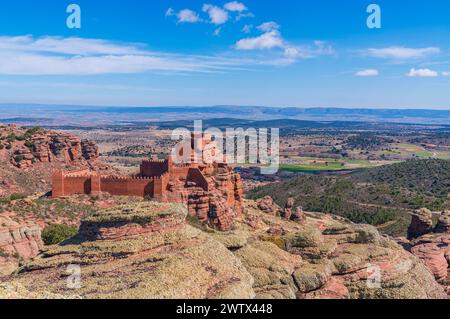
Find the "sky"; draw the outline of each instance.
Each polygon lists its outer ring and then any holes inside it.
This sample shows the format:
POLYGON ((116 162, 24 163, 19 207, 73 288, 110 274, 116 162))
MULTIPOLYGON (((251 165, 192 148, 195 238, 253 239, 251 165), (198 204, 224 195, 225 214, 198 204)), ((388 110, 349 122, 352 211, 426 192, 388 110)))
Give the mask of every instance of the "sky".
POLYGON ((339 0, 245 0, 241 1, 197 0, 96 0, 39 0, 2 0, 0 8, 0 103, 133 106, 194 106, 231 105, 293 107, 349 107, 450 109, 450 2, 446 0, 423 1, 391 0, 339 0), (369 4, 377 4, 381 11, 381 28, 369 28, 367 22, 370 15, 367 11, 369 4), (81 10, 81 28, 69 28, 67 7, 75 3, 81 10))

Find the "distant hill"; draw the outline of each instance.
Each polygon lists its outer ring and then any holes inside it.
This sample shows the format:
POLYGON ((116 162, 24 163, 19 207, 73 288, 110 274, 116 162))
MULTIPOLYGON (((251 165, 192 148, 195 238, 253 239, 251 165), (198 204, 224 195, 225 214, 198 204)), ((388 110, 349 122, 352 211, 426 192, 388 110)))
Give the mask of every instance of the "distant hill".
POLYGON ((416 160, 364 170, 345 176, 299 176, 286 181, 257 188, 249 192, 247 196, 252 199, 260 198, 270 194, 279 205, 284 205, 289 197, 294 197, 298 205, 303 206, 304 210, 331 213, 346 217, 355 222, 366 223, 381 226, 381 230, 392 235, 404 235, 410 219, 409 212, 414 209, 426 207, 434 211, 450 209, 450 201, 447 196, 450 191, 450 160, 416 160))
POLYGON ((437 124, 441 125, 450 123, 450 110, 407 109, 347 108, 336 108, 332 107, 316 108, 282 107, 247 106, 230 106, 224 105, 200 107, 182 106, 136 107, 49 105, 15 104, 0 104, 0 122, 26 125, 30 122, 34 125, 81 124, 87 125, 121 124, 135 121, 144 122, 183 120, 230 119, 265 121, 285 119, 292 120, 319 121, 342 121, 392 123, 430 124, 437 124), (49 115, 43 118, 43 114, 49 115))

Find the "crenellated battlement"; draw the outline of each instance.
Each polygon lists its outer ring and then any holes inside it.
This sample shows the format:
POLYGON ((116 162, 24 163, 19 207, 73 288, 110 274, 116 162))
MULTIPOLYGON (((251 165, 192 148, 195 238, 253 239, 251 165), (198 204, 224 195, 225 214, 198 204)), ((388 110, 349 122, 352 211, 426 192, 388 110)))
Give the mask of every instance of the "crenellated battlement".
POLYGON ((242 189, 239 178, 235 178, 235 173, 225 164, 174 164, 170 156, 165 160, 145 160, 141 162, 139 174, 132 176, 107 175, 86 170, 67 172, 60 170, 54 172, 52 194, 53 198, 78 194, 98 195, 103 193, 118 196, 150 197, 162 202, 170 202, 185 203, 188 207, 190 214, 202 221, 208 222, 212 226, 224 230, 232 228, 234 217, 242 213, 242 189), (211 177, 219 173, 221 177, 220 183, 211 177))

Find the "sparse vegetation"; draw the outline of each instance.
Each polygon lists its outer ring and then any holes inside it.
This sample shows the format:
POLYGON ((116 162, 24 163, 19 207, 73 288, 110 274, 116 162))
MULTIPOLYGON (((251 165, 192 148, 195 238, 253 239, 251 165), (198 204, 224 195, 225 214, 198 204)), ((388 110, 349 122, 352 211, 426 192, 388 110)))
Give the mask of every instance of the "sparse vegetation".
POLYGON ((447 197, 450 186, 450 160, 414 160, 365 170, 345 176, 300 176, 283 182, 256 188, 246 195, 252 199, 261 198, 267 195, 271 195, 279 205, 284 206, 289 197, 294 197, 297 204, 301 206, 308 211, 315 211, 339 215, 347 218, 357 223, 365 223, 381 227, 386 234, 401 235, 405 233, 410 220, 409 211, 423 207, 436 211, 450 209, 450 202, 447 197))
POLYGON ((76 227, 59 224, 53 224, 46 227, 42 232, 42 239, 45 245, 53 245, 58 244, 76 235, 78 230, 76 227))

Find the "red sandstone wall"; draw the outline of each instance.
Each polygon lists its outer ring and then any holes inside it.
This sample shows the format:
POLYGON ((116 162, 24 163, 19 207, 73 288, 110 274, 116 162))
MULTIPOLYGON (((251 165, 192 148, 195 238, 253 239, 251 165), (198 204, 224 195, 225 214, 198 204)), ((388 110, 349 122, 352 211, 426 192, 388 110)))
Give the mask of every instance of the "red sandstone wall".
POLYGON ((123 196, 132 196, 143 197, 147 196, 154 197, 154 181, 151 179, 137 179, 115 178, 108 177, 106 178, 101 178, 101 191, 112 195, 123 196))
POLYGON ((150 177, 160 176, 168 171, 168 161, 166 160, 167 161, 155 162, 149 161, 145 161, 141 164, 140 169, 141 176, 150 177))
POLYGON ((76 194, 89 194, 91 191, 91 185, 90 176, 83 176, 81 177, 65 177, 63 182, 64 186, 64 196, 68 196, 76 194))
POLYGON ((199 169, 189 169, 187 175, 187 181, 189 182, 193 182, 197 184, 197 186, 201 187, 203 190, 207 191, 209 190, 209 186, 207 181, 199 169))

